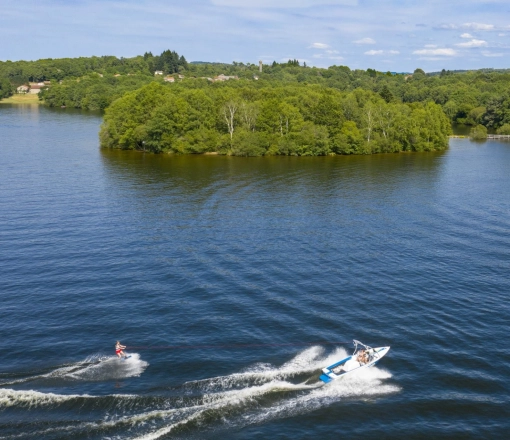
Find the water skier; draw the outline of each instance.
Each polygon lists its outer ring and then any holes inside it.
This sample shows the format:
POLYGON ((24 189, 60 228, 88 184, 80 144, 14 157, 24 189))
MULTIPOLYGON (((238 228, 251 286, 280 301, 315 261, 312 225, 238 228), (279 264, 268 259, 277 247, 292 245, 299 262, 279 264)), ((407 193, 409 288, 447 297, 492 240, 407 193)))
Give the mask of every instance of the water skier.
POLYGON ((125 357, 126 359, 127 355, 124 352, 123 350, 126 349, 126 346, 121 345, 119 340, 118 342, 117 340, 115 347, 115 352, 119 359, 120 358, 125 357))

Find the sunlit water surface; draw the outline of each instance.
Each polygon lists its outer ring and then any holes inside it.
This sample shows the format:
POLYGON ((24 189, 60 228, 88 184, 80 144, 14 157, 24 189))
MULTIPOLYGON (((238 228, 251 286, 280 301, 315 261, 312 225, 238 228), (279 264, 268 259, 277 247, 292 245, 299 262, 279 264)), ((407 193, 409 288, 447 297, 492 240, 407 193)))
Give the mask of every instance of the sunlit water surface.
POLYGON ((231 439, 301 438, 504 438, 510 429, 509 306, 510 276, 510 143, 487 142, 480 144, 456 138, 445 153, 379 155, 366 157, 270 158, 153 155, 98 149, 99 115, 26 106, 0 106, 0 438, 11 439, 231 439), (318 379, 321 368, 345 356, 352 348, 341 343, 355 338, 373 346, 390 345, 391 349, 379 366, 325 386, 318 379), (116 339, 133 348, 127 361, 114 359, 113 346, 116 339))

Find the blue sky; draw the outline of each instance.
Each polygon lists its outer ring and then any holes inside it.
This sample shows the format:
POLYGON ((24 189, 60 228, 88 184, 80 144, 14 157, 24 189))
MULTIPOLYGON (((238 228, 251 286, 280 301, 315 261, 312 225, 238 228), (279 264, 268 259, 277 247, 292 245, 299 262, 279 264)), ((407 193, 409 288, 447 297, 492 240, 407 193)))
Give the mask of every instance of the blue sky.
POLYGON ((175 50, 189 61, 248 62, 280 62, 295 58, 314 66, 346 65, 353 69, 373 68, 383 71, 411 71, 418 67, 428 71, 447 69, 510 68, 510 0, 422 0, 177 0, 0 0, 0 60, 10 60, 107 55, 130 57, 151 50, 155 55, 166 49, 175 50))

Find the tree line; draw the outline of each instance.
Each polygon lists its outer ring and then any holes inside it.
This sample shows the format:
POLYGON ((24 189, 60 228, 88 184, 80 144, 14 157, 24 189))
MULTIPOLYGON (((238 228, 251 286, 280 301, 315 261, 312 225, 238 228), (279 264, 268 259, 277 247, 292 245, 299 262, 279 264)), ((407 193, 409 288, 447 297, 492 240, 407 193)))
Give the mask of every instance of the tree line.
POLYGON ((194 71, 197 76, 203 76, 205 72, 210 75, 220 70, 229 75, 237 75, 241 78, 251 79, 256 74, 260 81, 275 82, 281 84, 317 84, 347 92, 360 88, 377 93, 388 102, 395 100, 403 103, 432 102, 439 104, 452 123, 476 126, 480 124, 491 130, 509 131, 510 127, 501 128, 506 124, 510 124, 510 69, 502 70, 484 69, 472 71, 455 72, 443 71, 427 75, 421 68, 411 73, 378 72, 374 69, 360 70, 352 70, 346 66, 331 66, 326 69, 302 66, 294 59, 286 63, 274 63, 263 66, 263 73, 258 73, 258 65, 252 64, 235 63, 231 65, 190 65, 189 69, 194 71))
POLYGON ((450 122, 439 105, 432 102, 411 104, 394 101, 387 102, 377 93, 359 88, 349 92, 319 85, 310 86, 297 84, 268 87, 261 87, 255 84, 237 82, 234 88, 232 84, 182 83, 168 86, 157 82, 151 83, 114 101, 106 110, 100 133, 101 147, 142 150, 151 152, 198 153, 215 152, 240 156, 289 155, 368 154, 386 152, 444 150, 448 144, 447 137, 451 130, 450 122))
POLYGON ((153 75, 155 70, 160 70, 167 74, 186 70, 188 64, 184 56, 180 56, 177 52, 166 50, 159 55, 153 55, 150 51, 141 56, 137 56, 129 58, 111 56, 52 59, 43 59, 35 61, 0 61, 0 83, 3 91, 3 81, 7 80, 10 84, 13 93, 17 86, 31 82, 51 81, 56 84, 63 80, 70 79, 76 80, 90 74, 109 76, 117 74, 125 75, 132 74, 153 75))
POLYGON ((79 108, 87 110, 105 110, 114 100, 119 98, 126 93, 137 89, 155 80, 152 74, 142 73, 117 76, 112 75, 106 76, 100 76, 97 72, 89 75, 82 77, 78 81, 75 79, 69 79, 63 80, 60 84, 42 89, 38 97, 47 105, 51 107, 66 107, 79 108))
POLYGON ((295 59, 282 63, 264 64, 260 73, 258 64, 235 62, 231 64, 215 63, 188 63, 184 57, 173 51, 167 50, 156 56, 150 52, 131 58, 117 58, 112 56, 66 59, 51 59, 32 61, 0 62, 0 98, 10 96, 18 85, 31 81, 51 80, 52 85, 40 93, 40 99, 50 106, 62 106, 96 110, 106 108, 116 99, 153 81, 162 81, 161 77, 154 77, 154 71, 159 70, 165 74, 182 73, 194 88, 198 82, 206 91, 203 78, 211 78, 222 73, 228 75, 237 76, 240 80, 238 84, 229 83, 229 88, 244 87, 246 82, 254 83, 253 88, 279 88, 289 86, 321 86, 347 93, 360 89, 377 93, 385 102, 406 104, 431 102, 439 104, 451 123, 485 127, 490 131, 506 134, 510 133, 510 72, 506 70, 498 71, 487 69, 475 71, 455 72, 443 71, 428 75, 420 68, 411 73, 378 72, 374 69, 352 70, 346 66, 331 66, 327 69, 306 66, 295 59))

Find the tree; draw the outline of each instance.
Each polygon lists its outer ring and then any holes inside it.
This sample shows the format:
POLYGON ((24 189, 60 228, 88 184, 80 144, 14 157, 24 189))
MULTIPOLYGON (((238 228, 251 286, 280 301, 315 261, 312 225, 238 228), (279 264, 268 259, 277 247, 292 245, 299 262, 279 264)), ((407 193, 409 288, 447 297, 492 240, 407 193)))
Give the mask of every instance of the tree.
POLYGON ((239 108, 239 104, 236 100, 231 99, 223 105, 221 110, 223 118, 227 126, 228 132, 230 136, 231 145, 232 144, 233 134, 235 129, 236 123, 236 114, 239 108))
POLYGON ((385 140, 388 138, 388 135, 392 127, 395 116, 394 109, 389 105, 384 105, 381 103, 374 107, 374 118, 377 125, 381 131, 385 140))
POLYGON ((450 100, 444 104, 443 109, 445 113, 451 121, 453 121, 458 112, 458 107, 455 101, 451 100, 450 100))
POLYGON ((0 99, 8 97, 12 95, 13 93, 13 88, 11 85, 9 80, 5 78, 0 78, 0 99))
POLYGON ((332 147, 332 151, 338 154, 358 154, 361 152, 361 148, 363 144, 363 137, 356 124, 354 121, 347 121, 343 123, 343 124, 339 134, 334 138, 332 147))
POLYGON ((257 103, 249 103, 242 101, 240 106, 239 111, 240 118, 245 128, 250 131, 255 131, 257 122, 258 115, 260 110, 257 103))
POLYGON ((274 134, 278 134, 280 137, 287 136, 291 133, 299 130, 303 123, 303 118, 298 109, 289 103, 281 101, 277 99, 271 99, 264 102, 260 111, 259 124, 261 130, 274 134))
POLYGON ((367 143, 370 143, 372 133, 376 123, 374 107, 371 103, 367 103, 362 110, 363 120, 365 128, 366 136, 367 143))
POLYGON ((451 126, 446 116, 442 111, 439 105, 430 102, 426 104, 418 106, 412 110, 410 117, 411 131, 410 129, 412 151, 429 151, 440 150, 446 148, 448 144, 448 140, 447 136, 451 131, 451 126))
POLYGON ((326 155, 330 152, 329 137, 326 127, 316 125, 311 122, 305 122, 300 132, 296 137, 296 141, 298 146, 296 151, 298 155, 305 156, 315 156, 326 155))
POLYGON ((348 94, 341 102, 341 106, 344 114, 345 119, 358 122, 360 121, 360 109, 357 100, 352 94, 348 94))
POLYGON ((377 71, 374 69, 368 68, 366 72, 367 72, 367 74, 371 77, 376 77, 377 75, 377 71))
POLYGON ((483 140, 487 139, 487 129, 484 125, 479 124, 477 125, 471 129, 470 134, 470 138, 473 140, 483 140))
POLYGON ((340 95, 332 91, 329 93, 323 93, 316 104, 313 109, 313 115, 311 119, 315 124, 327 127, 330 136, 333 136, 338 133, 344 120, 344 115, 342 109, 340 95))
POLYGON ((474 125, 479 124, 482 120, 482 118, 486 110, 485 106, 481 106, 479 107, 473 108, 469 113, 466 119, 466 124, 469 125, 474 125))
POLYGON ((507 123, 501 126, 501 127, 497 129, 497 134, 508 135, 510 135, 510 123, 507 123))
POLYGON ((394 98, 393 95, 386 84, 385 84, 379 93, 379 94, 387 103, 391 102, 394 98))

